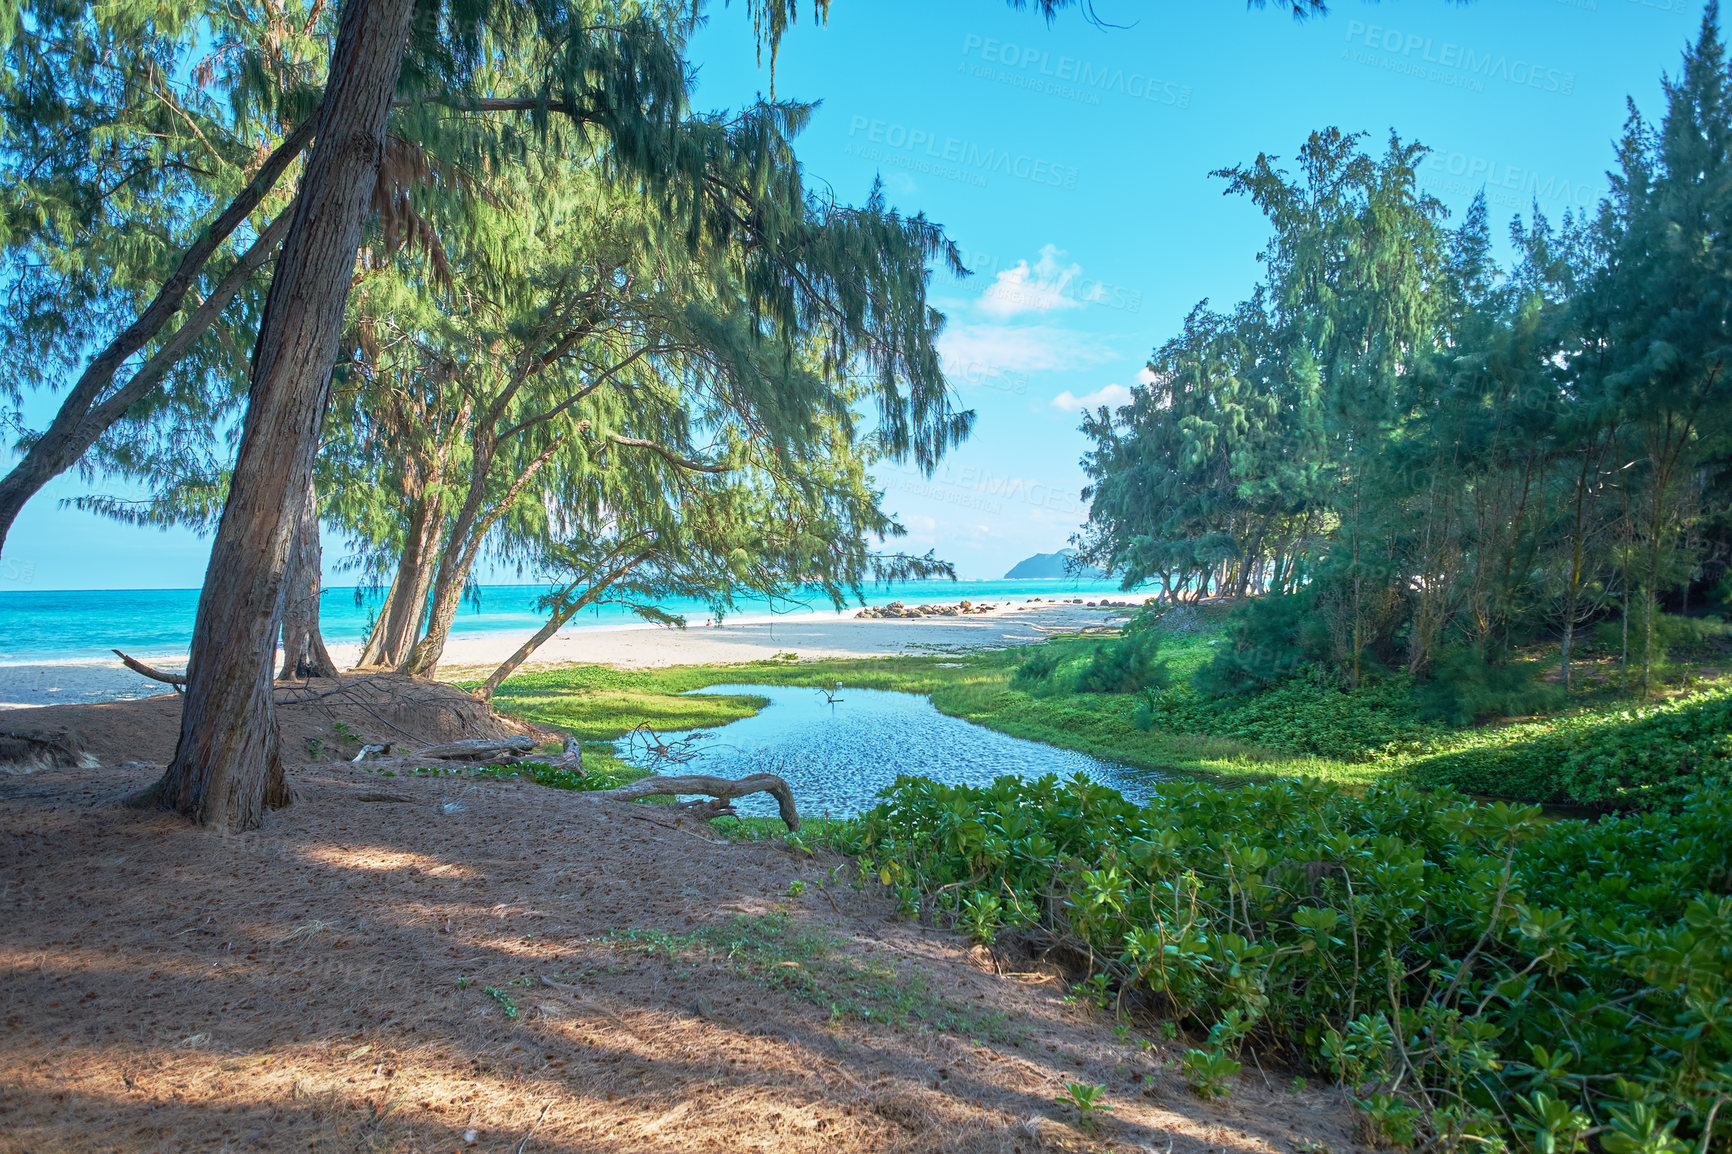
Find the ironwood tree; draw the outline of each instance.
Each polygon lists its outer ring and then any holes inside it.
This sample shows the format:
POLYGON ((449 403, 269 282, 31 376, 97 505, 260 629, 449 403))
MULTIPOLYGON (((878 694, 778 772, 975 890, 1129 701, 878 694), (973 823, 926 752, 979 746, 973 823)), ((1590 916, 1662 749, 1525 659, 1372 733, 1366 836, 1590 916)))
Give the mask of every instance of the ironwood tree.
POLYGON ((1080 538, 1085 558, 1133 583, 1160 580, 1174 597, 1268 595, 1244 606, 1234 639, 1202 678, 1218 692, 1251 691, 1300 672, 1349 687, 1398 670, 1430 685, 1427 700, 1455 721, 1541 699, 1515 659, 1528 644, 1557 641, 1559 682, 1572 684, 1582 628, 1609 617, 1623 637, 1618 673, 1630 691, 1650 693, 1663 651, 1663 612, 1731 599, 1732 299, 1725 294, 1727 238, 1732 232, 1732 86, 1713 3, 1676 76, 1665 81, 1665 115, 1652 124, 1633 109, 1618 147, 1611 193, 1595 213, 1550 221, 1537 210, 1510 223, 1511 268, 1495 265, 1483 197, 1453 229, 1416 181, 1421 148, 1395 140, 1378 156, 1336 128, 1311 134, 1290 174, 1271 156, 1221 174, 1265 211, 1272 227, 1264 277, 1251 298, 1226 315, 1200 306, 1150 361, 1153 383, 1124 408, 1089 415, 1090 521, 1080 538))

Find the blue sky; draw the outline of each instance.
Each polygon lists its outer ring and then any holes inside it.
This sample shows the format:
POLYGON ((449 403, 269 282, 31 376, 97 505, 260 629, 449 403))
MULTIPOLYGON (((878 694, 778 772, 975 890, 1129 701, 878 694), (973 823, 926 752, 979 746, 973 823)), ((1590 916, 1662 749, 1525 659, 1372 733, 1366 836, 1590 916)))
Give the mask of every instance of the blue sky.
MULTIPOLYGON (((978 419, 976 434, 928 479, 910 469, 882 468, 888 503, 910 529, 907 547, 936 550, 966 578, 996 578, 1024 555, 1061 548, 1083 519, 1079 406, 1124 400, 1151 351, 1202 297, 1225 308, 1250 290, 1266 230, 1260 214, 1208 173, 1267 153, 1290 158, 1309 131, 1331 125, 1368 132, 1378 148, 1392 129, 1435 149, 1422 168, 1424 185, 1457 215, 1484 186, 1500 238, 1509 219, 1535 201, 1551 216, 1598 201, 1629 96, 1652 118, 1659 113, 1661 71, 1674 70, 1702 10, 1681 0, 1482 0, 1463 6, 1435 0, 1375 4, 1341 0, 1327 16, 1296 23, 1276 6, 1251 11, 1232 0, 1157 5, 1133 0, 1095 0, 1106 29, 1070 12, 1050 25, 999 0, 835 0, 827 26, 800 25, 783 45, 774 78, 778 98, 822 101, 798 147, 810 181, 859 202, 879 174, 894 205, 944 224, 977 275, 963 281, 936 276, 933 295, 950 320, 943 347, 947 372, 978 419)), ((56 507, 57 499, 92 490, 77 478, 62 478, 24 512, 0 563, 0 589, 198 585, 209 544, 186 532, 126 528, 56 507)), ((769 72, 757 62, 743 2, 714 9, 692 44, 700 107, 737 107, 769 89, 769 72)), ((329 578, 340 585, 341 541, 327 538, 329 578)))

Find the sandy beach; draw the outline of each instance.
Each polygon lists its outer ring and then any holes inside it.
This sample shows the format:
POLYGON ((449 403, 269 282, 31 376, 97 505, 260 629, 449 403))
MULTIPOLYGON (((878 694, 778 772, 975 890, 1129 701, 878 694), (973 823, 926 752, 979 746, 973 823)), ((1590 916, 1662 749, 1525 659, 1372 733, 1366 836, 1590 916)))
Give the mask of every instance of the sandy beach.
MULTIPOLYGON (((1116 619, 1112 611, 1080 604, 1018 599, 996 603, 991 611, 966 616, 886 619, 860 618, 855 611, 734 620, 718 626, 691 625, 682 630, 644 624, 571 628, 545 643, 522 668, 522 672, 578 663, 598 663, 633 669, 685 664, 746 662, 791 652, 804 659, 890 656, 906 653, 954 652, 1019 645, 1116 619)), ((131 699, 159 694, 164 687, 127 669, 115 658, 0 665, 0 709, 131 699)), ((523 642, 526 631, 454 636, 447 645, 439 678, 449 680, 486 675, 523 642)), ((132 654, 157 668, 176 671, 184 668, 186 654, 132 654)), ((334 660, 346 667, 358 657, 358 645, 332 645, 334 660)), ((1113 601, 1141 601, 1141 597, 1113 597, 1113 601)))

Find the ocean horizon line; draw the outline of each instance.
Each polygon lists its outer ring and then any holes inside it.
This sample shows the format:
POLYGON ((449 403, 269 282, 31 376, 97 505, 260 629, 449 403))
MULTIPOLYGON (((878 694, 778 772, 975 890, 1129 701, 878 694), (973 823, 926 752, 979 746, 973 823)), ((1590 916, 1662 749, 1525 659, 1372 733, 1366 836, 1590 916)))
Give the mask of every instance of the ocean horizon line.
MULTIPOLYGON (((199 593, 200 586, 134 586, 0 588, 0 597, 15 594, 111 593, 199 593)), ((890 582, 871 582, 866 588, 876 587, 934 585, 963 585, 977 583, 999 583, 1007 581, 1036 583, 1041 582, 1061 583, 1074 582, 1113 582, 1114 578, 1076 578, 1062 577, 998 578, 965 577, 952 579, 935 578, 890 582)), ((482 584, 481 589, 519 589, 552 587, 553 581, 537 582, 493 582, 482 584)), ((337 591, 353 591, 361 586, 324 584, 320 594, 337 591)), ((388 591, 389 585, 365 587, 375 589, 381 597, 388 591)))

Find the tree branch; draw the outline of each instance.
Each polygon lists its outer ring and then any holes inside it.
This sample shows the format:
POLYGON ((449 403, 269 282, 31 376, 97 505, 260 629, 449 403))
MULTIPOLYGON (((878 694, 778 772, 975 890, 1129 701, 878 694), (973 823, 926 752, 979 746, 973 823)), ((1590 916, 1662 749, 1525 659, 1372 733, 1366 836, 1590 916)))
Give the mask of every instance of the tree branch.
POLYGON ((681 469, 715 475, 724 474, 733 471, 731 466, 719 464, 708 464, 681 457, 665 447, 652 441, 630 437, 615 433, 607 433, 605 439, 622 446, 646 448, 662 457, 670 463, 681 469))
POLYGON ((258 237, 212 293, 162 347, 139 369, 125 385, 93 410, 86 423, 93 433, 92 440, 121 418, 129 408, 154 388, 194 342, 204 335, 244 284, 270 259, 288 231, 292 215, 292 206, 284 209, 258 237))

